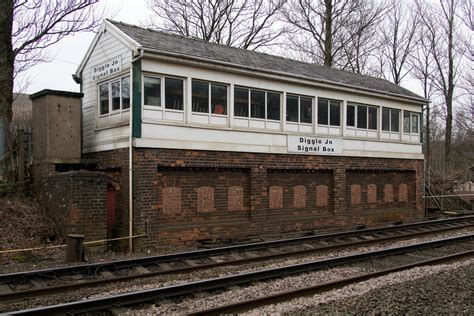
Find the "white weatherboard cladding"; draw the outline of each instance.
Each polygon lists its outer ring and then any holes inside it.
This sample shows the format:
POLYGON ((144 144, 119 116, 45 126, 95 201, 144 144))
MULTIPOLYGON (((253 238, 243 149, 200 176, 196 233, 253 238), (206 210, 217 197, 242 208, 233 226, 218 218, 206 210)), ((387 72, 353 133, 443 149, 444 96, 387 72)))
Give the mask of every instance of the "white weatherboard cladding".
POLYGON ((129 111, 125 111, 121 113, 113 114, 105 118, 101 118, 100 124, 98 119, 98 105, 97 84, 101 82, 105 82, 118 76, 122 76, 130 72, 132 57, 132 52, 127 46, 106 30, 104 33, 100 34, 98 41, 84 67, 82 77, 82 91, 84 94, 82 101, 82 122, 83 144, 83 152, 91 152, 118 148, 126 146, 129 132, 128 126, 122 126, 129 121, 129 111), (92 68, 115 58, 120 58, 121 62, 121 71, 111 77, 107 77, 97 81, 92 80, 92 68))

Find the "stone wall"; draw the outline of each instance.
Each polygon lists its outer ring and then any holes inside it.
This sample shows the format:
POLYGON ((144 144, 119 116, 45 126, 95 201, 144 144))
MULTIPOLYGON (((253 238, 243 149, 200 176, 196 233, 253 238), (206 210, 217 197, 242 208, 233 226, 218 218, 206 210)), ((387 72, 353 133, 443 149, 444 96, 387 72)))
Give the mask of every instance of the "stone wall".
MULTIPOLYGON (((183 244, 206 240, 237 240, 252 236, 271 235, 297 231, 315 231, 330 228, 389 223, 400 221, 407 222, 423 219, 422 182, 423 160, 365 158, 301 155, 269 154, 134 148, 134 214, 135 234, 144 233, 147 220, 150 236, 142 241, 144 246, 167 244, 183 244)), ((128 159, 126 149, 91 154, 91 158, 97 159, 101 170, 121 170, 117 178, 123 191, 118 202, 121 206, 121 217, 128 216, 127 182, 128 159)))

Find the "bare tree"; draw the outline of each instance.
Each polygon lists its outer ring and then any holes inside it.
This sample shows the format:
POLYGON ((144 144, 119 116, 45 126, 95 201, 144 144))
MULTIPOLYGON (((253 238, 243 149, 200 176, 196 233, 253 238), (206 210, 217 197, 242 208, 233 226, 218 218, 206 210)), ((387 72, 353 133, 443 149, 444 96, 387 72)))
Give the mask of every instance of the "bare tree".
POLYGON ((396 84, 400 85, 402 79, 406 77, 410 70, 407 63, 409 57, 414 48, 414 42, 418 21, 417 10, 409 10, 405 2, 401 2, 397 0, 391 0, 390 10, 383 21, 379 32, 380 36, 380 53, 379 58, 384 59, 381 64, 385 66, 383 70, 383 75, 388 74, 390 80, 396 84))
MULTIPOLYGON (((8 128, 12 118, 12 105, 15 74, 35 65, 45 59, 44 49, 56 43, 66 36, 73 33, 92 29, 98 25, 100 19, 92 10, 98 0, 1 0, 0 6, 0 115, 8 128)), ((7 127, 4 132, 10 132, 7 127)), ((9 143, 8 134, 6 139, 9 143)))
POLYGON ((354 65, 354 56, 361 58, 364 52, 362 40, 369 40, 363 34, 368 33, 380 21, 387 9, 386 5, 381 2, 377 4, 373 1, 341 0, 296 0, 289 3, 284 11, 287 22, 297 30, 299 36, 292 37, 292 44, 295 49, 309 54, 315 62, 320 62, 329 67, 345 68, 349 65, 354 65), (348 47, 359 49, 356 53, 348 47))
POLYGON ((284 33, 287 29, 274 27, 278 20, 277 14, 282 8, 286 0, 269 1, 265 0, 211 0, 207 1, 201 0, 194 1, 180 0, 147 0, 148 7, 160 18, 151 17, 150 25, 155 28, 176 33, 184 36, 200 38, 206 41, 252 50, 273 45, 278 37, 284 33))
POLYGON ((456 37, 456 30, 459 25, 457 18, 457 13, 460 9, 460 0, 439 1, 439 6, 426 2, 417 1, 418 10, 420 11, 420 16, 427 31, 425 35, 429 40, 431 48, 431 52, 435 66, 435 74, 432 78, 437 91, 443 98, 446 116, 445 123, 445 161, 448 166, 451 158, 451 150, 453 123, 453 105, 455 97, 455 89, 459 76, 458 67, 463 58, 464 49, 455 41, 456 37))

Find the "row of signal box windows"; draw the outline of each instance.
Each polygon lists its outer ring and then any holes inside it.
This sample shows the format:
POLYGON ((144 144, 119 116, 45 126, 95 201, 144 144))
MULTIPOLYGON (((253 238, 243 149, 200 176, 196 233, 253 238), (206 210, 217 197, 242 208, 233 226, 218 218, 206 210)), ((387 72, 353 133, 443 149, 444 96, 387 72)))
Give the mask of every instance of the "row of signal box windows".
MULTIPOLYGON (((419 114, 403 110, 403 121, 401 121, 402 110, 398 109, 347 102, 346 127, 377 131, 379 127, 379 116, 381 111, 381 130, 394 133, 399 133, 401 128, 400 123, 403 122, 403 133, 412 134, 419 134, 419 114)), ((341 123, 343 101, 324 98, 318 98, 315 106, 313 97, 287 93, 286 98, 286 111, 285 116, 286 122, 307 126, 312 126, 315 120, 319 126, 341 128, 341 123), (313 112, 315 107, 317 114, 313 112)), ((233 113, 234 119, 243 119, 258 120, 273 123, 277 126, 282 118, 282 93, 278 92, 235 86, 233 93, 234 100, 233 107, 233 113)), ((185 111, 184 102, 185 98, 184 79, 165 77, 143 76, 143 102, 145 107, 149 109, 155 108, 176 113, 185 111)), ((191 110, 193 114, 205 115, 227 118, 229 109, 229 86, 224 84, 197 80, 192 80, 191 110)), ((100 116, 108 115, 130 109, 130 84, 129 75, 111 81, 99 84, 98 88, 99 98, 99 112, 100 116)))

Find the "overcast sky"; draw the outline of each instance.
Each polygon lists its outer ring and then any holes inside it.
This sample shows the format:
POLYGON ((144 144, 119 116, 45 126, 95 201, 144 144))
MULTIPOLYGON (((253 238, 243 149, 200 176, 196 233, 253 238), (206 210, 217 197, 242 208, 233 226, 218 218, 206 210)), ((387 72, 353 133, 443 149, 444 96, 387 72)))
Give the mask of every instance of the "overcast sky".
MULTIPOLYGON (((16 89, 25 85, 26 80, 28 80, 25 93, 34 93, 44 89, 48 89, 72 91, 79 91, 79 85, 74 82, 72 77, 85 54, 95 35, 92 31, 85 33, 79 33, 65 38, 60 42, 49 49, 48 53, 52 61, 40 64, 23 73, 19 78, 19 83, 16 89)), ((106 1, 102 0, 99 5, 101 8, 106 7, 108 12, 115 12, 114 16, 109 13, 107 17, 115 20, 137 25, 148 18, 150 12, 145 5, 145 0, 110 0, 106 1)))

